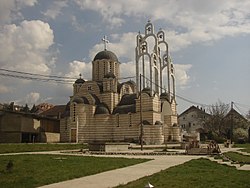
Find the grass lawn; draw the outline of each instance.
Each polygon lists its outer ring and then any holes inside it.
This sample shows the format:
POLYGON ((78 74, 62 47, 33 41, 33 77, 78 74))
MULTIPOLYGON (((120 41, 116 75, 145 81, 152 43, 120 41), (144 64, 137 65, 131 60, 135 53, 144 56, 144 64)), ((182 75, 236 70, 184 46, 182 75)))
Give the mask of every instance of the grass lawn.
POLYGON ((181 165, 174 167, 168 169, 155 174, 151 176, 145 177, 143 178, 125 185, 117 186, 120 188, 126 187, 127 188, 135 188, 144 187, 149 181, 153 185, 158 188, 205 188, 209 187, 218 188, 229 188, 233 187, 238 188, 249 188, 250 171, 238 171, 236 168, 218 164, 207 159, 198 159, 196 160, 192 160, 181 165))
POLYGON ((81 144, 28 144, 24 143, 22 144, 0 144, 0 153, 13 153, 24 152, 41 151, 49 151, 60 150, 81 149, 86 147, 85 145, 81 144))
POLYGON ((250 156, 239 154, 241 153, 233 152, 229 152, 222 154, 224 155, 230 159, 231 160, 235 162, 243 163, 246 164, 250 164, 250 156))
POLYGON ((236 144, 233 146, 240 148, 246 148, 241 150, 241 151, 245 152, 250 153, 250 144, 249 143, 247 144, 236 144))
POLYGON ((120 168, 131 165, 147 161, 149 160, 144 159, 132 159, 120 158, 92 157, 52 155, 17 155, 13 156, 0 156, 0 187, 8 188, 19 187, 27 188, 31 187, 35 187, 62 181, 94 174, 113 169, 120 168), (13 167, 12 172, 6 171, 6 166, 11 159, 13 162, 13 167))

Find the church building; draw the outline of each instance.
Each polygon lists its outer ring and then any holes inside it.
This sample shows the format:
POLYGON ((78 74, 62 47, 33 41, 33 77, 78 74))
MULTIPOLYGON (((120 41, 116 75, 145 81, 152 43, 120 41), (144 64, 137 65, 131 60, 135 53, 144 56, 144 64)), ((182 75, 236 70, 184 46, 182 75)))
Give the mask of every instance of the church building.
POLYGON ((146 24, 144 34, 138 33, 136 38, 137 44, 135 50, 136 76, 136 81, 130 80, 120 83, 120 61, 114 53, 106 49, 106 41, 104 39, 105 49, 97 53, 92 62, 92 80, 87 81, 82 78, 77 79, 73 85, 73 93, 69 100, 65 111, 60 122, 60 142, 67 142, 88 143, 97 142, 127 142, 140 143, 141 139, 146 144, 161 144, 169 142, 181 142, 181 131, 177 121, 177 117, 175 91, 175 86, 174 67, 170 57, 164 31, 161 30, 155 34, 153 25, 150 21, 146 24))

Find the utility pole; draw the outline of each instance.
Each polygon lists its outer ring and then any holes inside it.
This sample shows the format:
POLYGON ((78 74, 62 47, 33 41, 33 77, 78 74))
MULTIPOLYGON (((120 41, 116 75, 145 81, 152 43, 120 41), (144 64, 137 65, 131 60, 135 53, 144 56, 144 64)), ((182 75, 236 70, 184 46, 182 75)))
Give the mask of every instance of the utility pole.
POLYGON ((141 79, 142 75, 140 73, 140 137, 141 151, 143 151, 143 129, 142 114, 142 90, 141 86, 142 82, 141 79))
POLYGON ((230 125, 231 123, 230 127, 231 131, 230 130, 231 136, 230 134, 231 142, 232 145, 233 141, 233 112, 232 114, 233 110, 233 106, 234 104, 235 103, 231 102, 231 108, 230 112, 231 110, 230 119, 230 125))

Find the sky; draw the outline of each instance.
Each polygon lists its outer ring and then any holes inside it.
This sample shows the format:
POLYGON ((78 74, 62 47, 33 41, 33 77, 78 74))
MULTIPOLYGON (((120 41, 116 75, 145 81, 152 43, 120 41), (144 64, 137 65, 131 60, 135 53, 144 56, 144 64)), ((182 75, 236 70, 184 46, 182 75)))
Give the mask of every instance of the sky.
POLYGON ((244 0, 156 0, 152 1, 148 0, 26 0, 0 0, 0 103, 8 103, 12 101, 21 105, 31 105, 45 102, 55 104, 66 104, 72 94, 72 84, 49 81, 30 80, 8 76, 6 70, 21 72, 44 75, 78 78, 81 72, 83 79, 90 80, 92 71, 91 63, 95 55, 104 48, 102 39, 105 34, 109 41, 107 48, 115 53, 120 61, 121 77, 135 76, 135 58, 136 36, 139 31, 144 31, 145 24, 150 20, 153 24, 156 32, 161 28, 165 33, 175 70, 176 81, 177 107, 179 114, 192 105, 199 106, 206 108, 220 101, 228 105, 232 100, 239 112, 245 115, 250 108, 250 0, 244 0))

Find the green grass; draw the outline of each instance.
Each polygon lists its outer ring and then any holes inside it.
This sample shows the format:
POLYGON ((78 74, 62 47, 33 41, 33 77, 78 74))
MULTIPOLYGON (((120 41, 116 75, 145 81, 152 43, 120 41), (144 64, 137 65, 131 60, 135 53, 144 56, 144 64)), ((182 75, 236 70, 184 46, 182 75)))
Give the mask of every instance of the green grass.
POLYGON ((250 144, 249 143, 247 144, 235 144, 234 147, 243 148, 245 149, 240 150, 244 152, 250 153, 250 144))
POLYGON ((86 145, 80 144, 0 144, 0 153, 15 153, 26 152, 43 151, 49 151, 60 150, 64 150, 79 149, 86 148, 86 145))
POLYGON ((120 168, 131 165, 147 161, 149 160, 144 159, 134 159, 118 158, 92 157, 52 155, 14 155, 10 156, 0 156, 0 187, 9 188, 17 188, 21 187, 26 188, 39 186, 53 183, 71 179, 85 176, 94 174, 113 169, 120 168), (13 162, 13 168, 12 172, 6 172, 6 166, 11 159, 13 162))
POLYGON ((222 154, 224 155, 232 161, 237 162, 244 164, 250 164, 250 156, 239 154, 241 153, 233 152, 229 152, 222 154))
POLYGON ((151 176, 145 177, 143 178, 125 185, 117 186, 120 188, 135 188, 144 187, 149 181, 153 185, 158 188, 204 188, 208 187, 219 188, 229 188, 233 187, 242 188, 249 188, 250 171, 238 171, 236 168, 218 164, 207 159, 199 159, 197 160, 192 160, 181 165, 174 167, 168 169, 155 174, 151 176))

